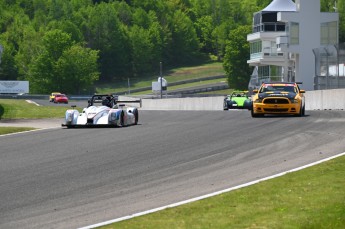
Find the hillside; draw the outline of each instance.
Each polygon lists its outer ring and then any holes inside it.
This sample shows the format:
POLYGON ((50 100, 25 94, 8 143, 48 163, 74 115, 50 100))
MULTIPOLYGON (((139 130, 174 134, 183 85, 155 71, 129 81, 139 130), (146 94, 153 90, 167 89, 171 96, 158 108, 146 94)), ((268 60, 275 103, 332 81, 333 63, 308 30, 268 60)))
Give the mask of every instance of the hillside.
MULTIPOLYGON (((202 65, 188 67, 174 68, 163 72, 163 77, 167 80, 168 84, 168 89, 169 93, 173 91, 180 90, 189 90, 190 88, 199 87, 206 88, 217 83, 222 82, 222 85, 227 85, 226 80, 225 72, 221 62, 211 62, 206 64, 202 65)), ((158 80, 159 75, 154 76, 148 76, 144 78, 135 78, 137 79, 130 78, 119 80, 109 83, 98 84, 96 88, 97 93, 131 94, 138 95, 148 94, 152 94, 152 83, 158 80)))
MULTIPOLYGON (((14 1, 0 1, 1 14, 0 19, 0 42, 3 52, 1 57, 0 80, 26 80, 30 82, 30 93, 49 93, 53 91, 63 91, 68 94, 84 94, 94 90, 94 84, 109 83, 130 79, 135 83, 146 80, 147 75, 159 75, 159 62, 163 62, 166 69, 184 66, 198 65, 206 59, 211 60, 210 56, 215 56, 218 61, 228 64, 231 51, 229 45, 232 38, 240 36, 242 42, 246 42, 246 31, 251 29, 253 13, 262 9, 269 4, 271 0, 160 0, 133 0, 129 1, 119 0, 55 0, 39 1, 18 0, 14 1)), ((321 0, 322 11, 333 11, 334 0, 321 0)), ((341 15, 340 38, 344 37, 343 32, 342 13, 344 9, 344 0, 338 0, 338 9, 341 15)), ((242 81, 248 81, 248 70, 240 76, 242 81)), ((240 61, 246 64, 247 57, 243 56, 240 61)), ((226 75, 231 78, 230 71, 226 69, 226 75)), ((249 49, 243 51, 250 53, 249 49)))

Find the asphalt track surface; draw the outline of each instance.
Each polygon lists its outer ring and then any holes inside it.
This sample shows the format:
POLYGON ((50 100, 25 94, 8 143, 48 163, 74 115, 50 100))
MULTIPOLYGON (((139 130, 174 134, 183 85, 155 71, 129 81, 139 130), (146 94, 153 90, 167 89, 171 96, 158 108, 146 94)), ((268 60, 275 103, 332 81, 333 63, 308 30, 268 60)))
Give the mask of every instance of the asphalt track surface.
POLYGON ((345 151, 345 111, 307 111, 306 117, 277 117, 251 118, 248 110, 232 111, 140 111, 139 125, 122 128, 90 128, 67 129, 58 126, 58 120, 52 120, 51 126, 55 128, 4 136, 0 136, 0 228, 76 228, 94 224, 181 201, 228 188, 285 171, 341 153, 345 151))
POLYGON ((68 104, 60 103, 56 103, 50 102, 47 100, 35 100, 33 101, 42 106, 60 106, 64 107, 71 108, 72 105, 75 105, 82 108, 87 107, 88 103, 89 102, 85 99, 86 100, 69 100, 69 102, 68 104))

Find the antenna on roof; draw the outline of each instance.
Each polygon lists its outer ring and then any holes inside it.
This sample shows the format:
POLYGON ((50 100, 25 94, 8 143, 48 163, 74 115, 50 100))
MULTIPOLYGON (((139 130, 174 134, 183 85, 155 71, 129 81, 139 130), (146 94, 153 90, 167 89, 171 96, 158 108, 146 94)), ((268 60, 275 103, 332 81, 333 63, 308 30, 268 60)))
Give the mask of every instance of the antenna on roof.
POLYGON ((335 12, 338 12, 337 3, 337 1, 334 2, 334 7, 333 8, 335 12))

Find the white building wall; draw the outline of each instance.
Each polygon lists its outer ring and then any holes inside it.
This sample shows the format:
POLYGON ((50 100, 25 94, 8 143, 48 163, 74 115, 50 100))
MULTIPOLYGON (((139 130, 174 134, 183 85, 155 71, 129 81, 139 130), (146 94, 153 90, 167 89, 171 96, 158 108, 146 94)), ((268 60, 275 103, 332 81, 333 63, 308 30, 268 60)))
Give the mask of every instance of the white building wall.
MULTIPOLYGON (((312 50, 321 46, 321 24, 327 22, 339 21, 339 13, 320 13, 320 0, 296 0, 296 12, 279 12, 277 16, 278 21, 299 23, 299 45, 294 45, 288 44, 286 48, 284 48, 284 52, 294 54, 296 58, 295 69, 295 81, 303 83, 302 88, 308 90, 314 90, 315 62, 315 57, 312 50)), ((259 64, 254 61, 248 61, 247 62, 254 66, 259 64)), ((248 35, 248 40, 253 37, 248 35)))
POLYGON ((296 76, 295 81, 299 82, 303 82, 302 87, 306 90, 314 90, 315 58, 312 50, 315 48, 320 46, 320 1, 296 0, 297 12, 280 12, 278 15, 278 20, 288 22, 294 22, 299 23, 299 45, 289 45, 288 52, 296 53, 296 76))

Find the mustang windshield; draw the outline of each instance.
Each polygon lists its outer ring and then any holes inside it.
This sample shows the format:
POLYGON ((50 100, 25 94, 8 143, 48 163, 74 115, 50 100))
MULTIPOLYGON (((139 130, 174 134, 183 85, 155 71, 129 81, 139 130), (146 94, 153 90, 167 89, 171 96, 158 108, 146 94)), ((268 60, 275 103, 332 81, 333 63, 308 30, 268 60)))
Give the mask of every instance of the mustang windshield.
POLYGON ((296 94, 296 87, 295 89, 294 85, 278 85, 268 84, 266 85, 265 85, 261 88, 260 93, 267 92, 281 91, 288 92, 295 92, 296 94))

